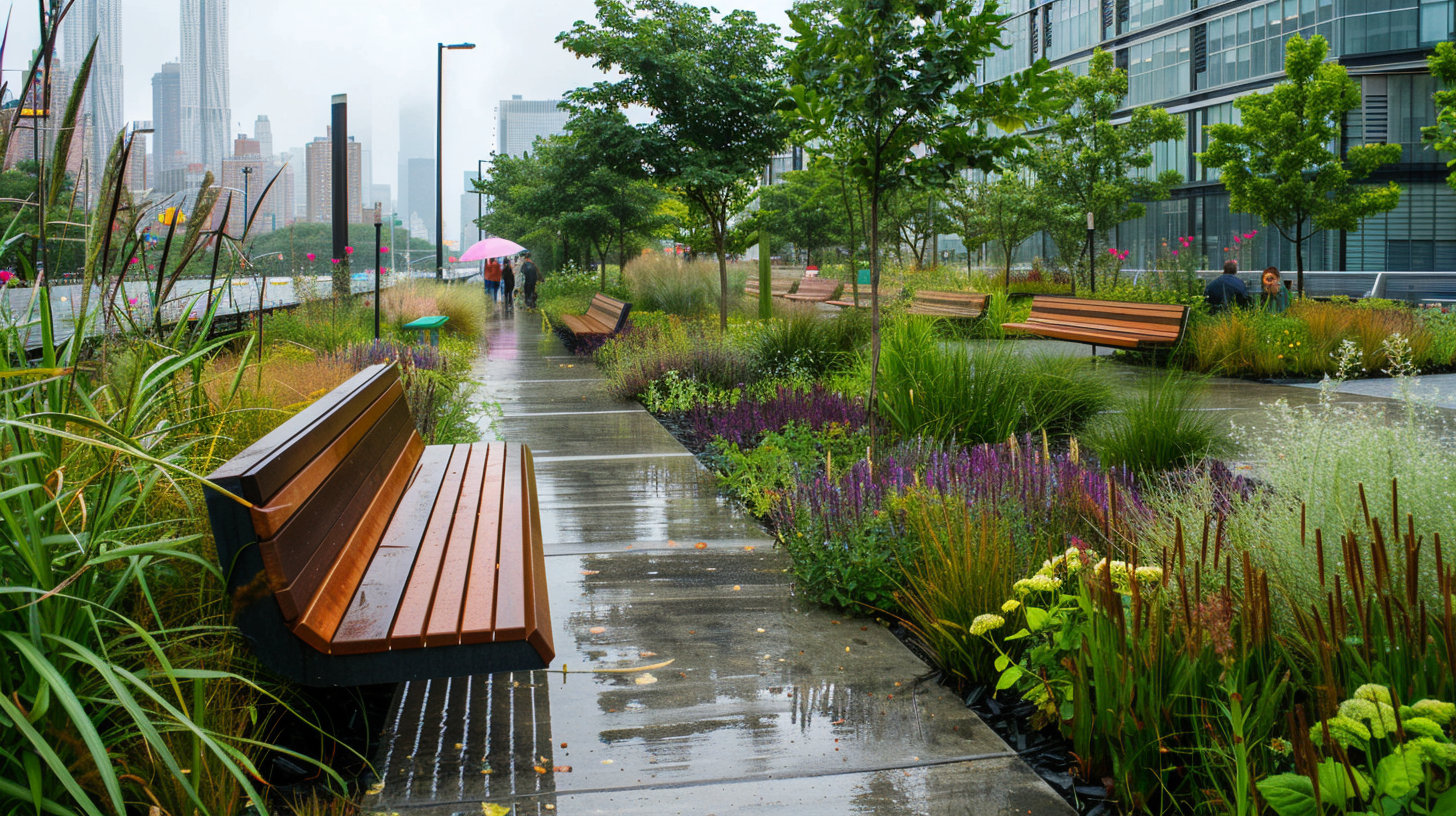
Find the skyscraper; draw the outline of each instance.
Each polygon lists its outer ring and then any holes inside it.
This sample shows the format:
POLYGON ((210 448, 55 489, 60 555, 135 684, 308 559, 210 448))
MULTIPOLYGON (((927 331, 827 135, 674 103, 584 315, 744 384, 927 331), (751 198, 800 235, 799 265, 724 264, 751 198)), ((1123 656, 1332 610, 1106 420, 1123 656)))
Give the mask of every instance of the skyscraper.
MULTIPOLYGON (((101 176, 114 139, 123 126, 122 0, 78 0, 64 19, 62 35, 65 61, 78 68, 95 42, 95 49, 83 110, 86 117, 90 144, 86 156, 91 170, 84 175, 89 190, 83 191, 90 201, 90 190, 99 189, 101 176)), ((66 105, 66 99, 53 99, 53 105, 59 109, 66 105)))
POLYGON ((267 115, 259 115, 255 123, 254 137, 259 143, 261 156, 266 159, 274 157, 271 128, 271 124, 267 115))
POLYGON ((433 243, 437 240, 434 232, 436 223, 435 194, 435 182, 436 163, 434 158, 410 158, 408 162, 408 189, 400 192, 407 193, 408 209, 406 222, 413 224, 416 217, 425 225, 424 234, 420 236, 433 243))
MULTIPOLYGON (((331 223, 333 194, 332 181, 332 145, 329 128, 325 136, 317 137, 307 145, 307 221, 315 223, 331 223)), ((362 219, 362 198, 361 179, 362 145, 351 138, 347 143, 347 182, 348 222, 359 223, 362 219)))
POLYGON ((433 158, 435 149, 434 112, 427 102, 415 95, 401 100, 399 110, 398 172, 396 190, 398 211, 406 224, 410 223, 410 213, 419 212, 432 225, 434 220, 434 173, 433 158), (412 160, 429 160, 428 178, 414 179, 410 168, 412 160), (416 190, 421 194, 417 201, 411 197, 416 190))
POLYGON ((157 189, 163 193, 169 194, 178 191, 163 183, 163 173, 185 165, 185 155, 182 151, 181 138, 181 65, 177 62, 168 62, 152 77, 153 137, 154 172, 157 176, 157 189))
POLYGON ((228 15, 227 0, 181 0, 181 33, 182 47, 181 70, 181 144, 190 161, 215 169, 228 154, 231 119, 228 44, 228 15))
POLYGON ((498 110, 497 155, 522 156, 530 150, 536 139, 563 134, 570 115, 559 100, 523 100, 520 95, 514 95, 511 100, 500 100, 498 110))

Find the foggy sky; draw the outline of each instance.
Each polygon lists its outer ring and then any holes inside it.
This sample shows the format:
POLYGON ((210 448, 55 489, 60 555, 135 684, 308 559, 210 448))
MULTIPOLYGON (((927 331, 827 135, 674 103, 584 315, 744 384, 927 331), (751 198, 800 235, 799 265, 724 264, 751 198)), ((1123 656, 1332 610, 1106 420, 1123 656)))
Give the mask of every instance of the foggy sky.
MULTIPOLYGON (((553 41, 577 20, 594 18, 592 0, 232 0, 229 7, 232 134, 253 133, 256 116, 267 115, 272 125, 275 153, 299 146, 326 132, 331 95, 346 92, 350 103, 350 132, 371 147, 374 183, 389 183, 396 198, 400 105, 427 110, 425 127, 433 139, 437 42, 474 42, 476 50, 445 52, 443 205, 446 237, 456 236, 462 176, 495 148, 495 103, 519 93, 526 99, 557 99, 566 91, 602 78, 587 61, 578 61, 553 41)), ((124 0, 123 52, 125 121, 151 119, 151 79, 163 63, 180 57, 179 0, 124 0)), ((38 41, 35 3, 14 4, 4 69, 12 87, 21 78, 9 70, 23 69, 38 41)), ((718 9, 744 8, 758 12, 760 19, 786 28, 789 0, 737 0, 718 9)), ((295 177, 302 184, 304 167, 295 165, 295 177)))

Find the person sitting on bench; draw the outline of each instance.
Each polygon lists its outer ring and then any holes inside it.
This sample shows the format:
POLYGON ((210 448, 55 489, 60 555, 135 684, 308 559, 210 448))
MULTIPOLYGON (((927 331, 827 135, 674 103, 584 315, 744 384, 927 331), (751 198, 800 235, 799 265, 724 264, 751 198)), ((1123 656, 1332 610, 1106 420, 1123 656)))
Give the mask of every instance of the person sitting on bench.
POLYGON ((1251 303, 1248 290, 1243 281, 1237 277, 1237 261, 1229 260, 1224 263, 1223 273, 1207 284, 1204 295, 1211 313, 1217 313, 1235 305, 1245 307, 1251 303))

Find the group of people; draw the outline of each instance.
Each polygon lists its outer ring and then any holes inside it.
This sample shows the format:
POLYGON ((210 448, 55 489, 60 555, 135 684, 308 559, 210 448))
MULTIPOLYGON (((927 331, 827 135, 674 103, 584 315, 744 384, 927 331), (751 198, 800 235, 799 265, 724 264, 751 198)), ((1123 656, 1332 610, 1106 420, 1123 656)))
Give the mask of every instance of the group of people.
MULTIPOLYGON (((1247 307, 1253 305, 1254 301, 1246 285, 1237 275, 1238 269, 1236 260, 1229 260, 1224 263, 1223 273, 1207 284, 1204 295, 1211 314, 1234 306, 1247 307)), ((1278 268, 1271 266, 1262 272, 1258 304, 1262 308, 1275 313, 1281 313, 1288 308, 1290 301, 1288 288, 1282 280, 1278 268)))
MULTIPOLYGON (((513 309, 515 300, 516 280, 516 270, 510 257, 488 259, 483 272, 485 293, 488 300, 502 302, 508 311, 513 309)), ((520 269, 523 299, 527 308, 534 308, 536 304, 536 287, 539 280, 539 270, 532 260, 530 250, 520 252, 520 269)))

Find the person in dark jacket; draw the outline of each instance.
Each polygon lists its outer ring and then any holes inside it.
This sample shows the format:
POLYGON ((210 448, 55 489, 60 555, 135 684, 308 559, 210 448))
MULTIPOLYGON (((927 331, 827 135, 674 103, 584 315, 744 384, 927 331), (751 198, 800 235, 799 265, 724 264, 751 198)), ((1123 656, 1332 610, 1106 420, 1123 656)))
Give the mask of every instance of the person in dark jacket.
POLYGON ((1251 302, 1249 293, 1243 281, 1237 277, 1237 261, 1229 260, 1224 263, 1223 273, 1207 284, 1204 295, 1211 313, 1217 313, 1233 306, 1248 306, 1251 302))
POLYGON ((536 308, 536 288, 539 277, 539 271, 531 258, 531 254, 528 250, 521 253, 522 259, 520 270, 521 277, 524 285, 523 289, 526 308, 536 308))
POLYGON ((512 311, 514 303, 515 275, 511 260, 505 259, 502 267, 501 280, 501 292, 503 303, 507 311, 512 311))

